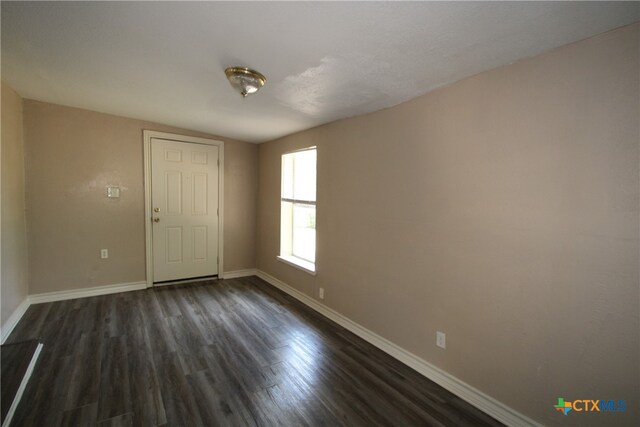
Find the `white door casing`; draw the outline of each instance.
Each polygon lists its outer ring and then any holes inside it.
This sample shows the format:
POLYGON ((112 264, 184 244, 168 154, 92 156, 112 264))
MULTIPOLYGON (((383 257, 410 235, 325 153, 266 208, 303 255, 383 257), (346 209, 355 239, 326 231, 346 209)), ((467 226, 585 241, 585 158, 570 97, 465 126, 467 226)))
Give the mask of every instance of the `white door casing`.
POLYGON ((145 183, 147 216, 147 286, 154 283, 217 275, 222 276, 222 218, 220 214, 222 209, 222 172, 223 142, 145 131, 145 170, 147 179, 145 183))

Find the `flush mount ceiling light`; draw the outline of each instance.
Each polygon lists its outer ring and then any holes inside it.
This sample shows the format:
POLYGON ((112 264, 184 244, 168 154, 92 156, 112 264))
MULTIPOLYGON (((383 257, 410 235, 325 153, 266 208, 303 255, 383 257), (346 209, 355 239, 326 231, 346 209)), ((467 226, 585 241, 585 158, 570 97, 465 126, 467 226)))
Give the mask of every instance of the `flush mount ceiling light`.
POLYGON ((251 69, 243 67, 230 67, 225 70, 225 73, 232 87, 238 91, 243 97, 256 92, 265 84, 266 78, 263 74, 251 69))

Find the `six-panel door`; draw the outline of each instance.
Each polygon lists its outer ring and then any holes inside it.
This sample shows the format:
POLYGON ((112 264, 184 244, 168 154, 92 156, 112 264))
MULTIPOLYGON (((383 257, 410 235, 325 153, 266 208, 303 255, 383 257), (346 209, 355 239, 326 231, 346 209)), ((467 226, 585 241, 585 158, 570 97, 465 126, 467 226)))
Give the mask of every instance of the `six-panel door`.
POLYGON ((167 281, 218 275, 218 235, 219 231, 218 216, 218 146, 213 146, 151 138, 151 182, 153 230, 153 267, 154 283, 167 281))

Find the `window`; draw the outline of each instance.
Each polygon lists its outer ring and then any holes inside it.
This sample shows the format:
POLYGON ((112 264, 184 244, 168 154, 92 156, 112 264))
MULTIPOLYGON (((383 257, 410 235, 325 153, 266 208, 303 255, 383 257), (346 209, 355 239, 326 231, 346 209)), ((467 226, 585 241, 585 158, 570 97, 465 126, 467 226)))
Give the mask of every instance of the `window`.
POLYGON ((304 150, 282 154, 281 212, 281 229, 280 260, 298 267, 311 273, 315 273, 316 228, 316 148, 312 147, 304 150))

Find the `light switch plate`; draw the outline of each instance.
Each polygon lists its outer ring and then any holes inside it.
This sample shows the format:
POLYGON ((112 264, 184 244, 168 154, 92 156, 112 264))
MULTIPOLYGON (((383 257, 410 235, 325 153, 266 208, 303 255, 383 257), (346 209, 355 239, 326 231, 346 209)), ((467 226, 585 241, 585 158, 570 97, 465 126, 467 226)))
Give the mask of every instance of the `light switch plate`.
POLYGON ((107 196, 110 198, 119 198, 120 196, 120 188, 116 186, 108 186, 107 189, 107 196))

